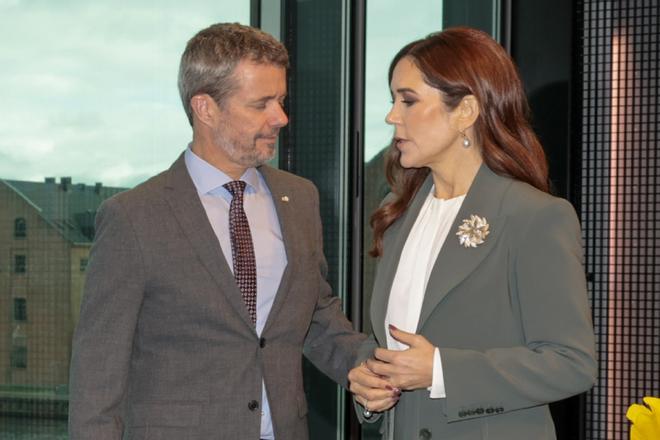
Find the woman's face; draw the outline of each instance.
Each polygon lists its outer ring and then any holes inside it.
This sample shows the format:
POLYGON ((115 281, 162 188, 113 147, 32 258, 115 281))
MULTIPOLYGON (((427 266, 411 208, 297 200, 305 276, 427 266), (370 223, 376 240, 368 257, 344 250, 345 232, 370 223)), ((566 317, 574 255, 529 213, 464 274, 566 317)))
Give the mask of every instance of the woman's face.
POLYGON ((394 126, 395 130, 394 138, 396 147, 401 151, 400 164, 406 168, 432 167, 445 160, 461 147, 462 138, 455 124, 455 117, 454 112, 448 110, 442 100, 442 92, 426 83, 420 71, 408 57, 404 57, 399 61, 394 70, 390 86, 393 99, 392 107, 386 118, 386 122, 394 126))

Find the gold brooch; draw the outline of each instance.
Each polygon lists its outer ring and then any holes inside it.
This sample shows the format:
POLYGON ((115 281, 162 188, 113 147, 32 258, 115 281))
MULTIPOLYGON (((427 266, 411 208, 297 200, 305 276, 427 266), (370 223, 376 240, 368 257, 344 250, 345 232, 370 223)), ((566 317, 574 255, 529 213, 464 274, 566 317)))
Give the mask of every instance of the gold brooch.
POLYGON ((470 247, 475 248, 479 245, 482 244, 489 233, 489 225, 484 217, 480 217, 474 214, 468 219, 464 219, 462 224, 459 226, 459 230, 456 234, 459 238, 460 244, 467 248, 470 247))
POLYGON ((282 201, 286 203, 289 202, 289 197, 285 195, 286 196, 282 196, 281 199, 282 201))

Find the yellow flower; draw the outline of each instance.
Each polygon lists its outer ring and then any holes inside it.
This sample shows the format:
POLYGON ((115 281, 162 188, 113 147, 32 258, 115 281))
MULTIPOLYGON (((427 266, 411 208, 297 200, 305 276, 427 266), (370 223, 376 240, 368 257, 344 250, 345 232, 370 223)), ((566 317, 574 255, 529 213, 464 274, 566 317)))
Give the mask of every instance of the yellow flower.
POLYGON ((653 440, 660 439, 660 398, 650 397, 644 397, 643 400, 647 406, 639 404, 632 404, 627 411, 626 416, 633 424, 630 431, 630 440, 653 440))

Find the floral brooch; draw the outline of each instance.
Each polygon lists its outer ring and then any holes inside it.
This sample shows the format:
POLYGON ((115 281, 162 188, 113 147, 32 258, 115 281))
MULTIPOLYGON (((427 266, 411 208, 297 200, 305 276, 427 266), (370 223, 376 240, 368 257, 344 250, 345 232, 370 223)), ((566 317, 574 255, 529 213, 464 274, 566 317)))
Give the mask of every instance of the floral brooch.
POLYGON ((485 239, 490 232, 489 229, 489 225, 484 217, 480 217, 476 215, 472 214, 469 219, 464 219, 462 224, 460 225, 456 234, 458 236, 460 244, 466 248, 470 247, 475 248, 479 245, 484 243, 485 239))

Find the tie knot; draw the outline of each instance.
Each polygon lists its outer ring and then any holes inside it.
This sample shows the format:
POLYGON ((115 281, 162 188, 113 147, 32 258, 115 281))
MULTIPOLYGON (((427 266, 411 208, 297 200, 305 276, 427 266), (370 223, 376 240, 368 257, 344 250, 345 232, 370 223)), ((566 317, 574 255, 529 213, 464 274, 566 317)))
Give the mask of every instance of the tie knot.
POLYGON ((225 188, 231 193, 233 197, 240 197, 242 196, 246 186, 246 182, 238 180, 239 181, 231 181, 223 185, 224 189, 225 188))

